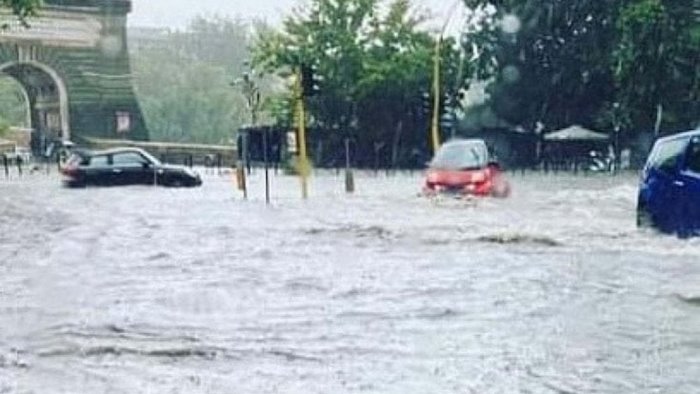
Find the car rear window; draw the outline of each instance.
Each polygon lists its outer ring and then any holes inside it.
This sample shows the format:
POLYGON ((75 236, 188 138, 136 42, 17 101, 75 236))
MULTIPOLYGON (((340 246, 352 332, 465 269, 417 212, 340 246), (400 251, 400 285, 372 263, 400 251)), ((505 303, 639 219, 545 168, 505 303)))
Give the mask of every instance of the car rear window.
POLYGON ((679 158, 683 153, 687 144, 687 139, 675 139, 670 141, 659 142, 652 153, 649 160, 648 167, 668 173, 673 173, 677 166, 679 158))

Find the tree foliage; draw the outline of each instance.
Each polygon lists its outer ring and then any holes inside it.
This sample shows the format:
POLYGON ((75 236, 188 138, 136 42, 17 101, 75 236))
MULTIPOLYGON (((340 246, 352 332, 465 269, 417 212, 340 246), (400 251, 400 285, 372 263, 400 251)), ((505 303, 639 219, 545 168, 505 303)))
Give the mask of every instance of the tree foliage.
POLYGON ((471 53, 475 67, 474 80, 491 78, 491 106, 497 115, 511 123, 531 129, 539 122, 552 129, 578 123, 609 130, 621 125, 627 131, 648 131, 653 128, 659 104, 664 107, 662 128, 669 130, 688 128, 700 118, 698 110, 698 41, 693 32, 698 23, 693 20, 692 0, 593 0, 571 1, 541 0, 465 0, 465 4, 474 11, 463 40, 466 49, 471 53))
MULTIPOLYGON (((351 138, 355 142, 356 160, 361 165, 377 164, 387 166, 415 164, 418 154, 428 155, 428 114, 423 109, 421 99, 423 93, 430 91, 435 37, 422 27, 428 16, 412 7, 408 0, 395 0, 387 4, 379 0, 351 0, 347 1, 313 0, 308 7, 300 8, 286 18, 280 30, 261 31, 254 45, 254 64, 263 71, 288 76, 293 69, 303 63, 314 64, 324 79, 321 95, 309 102, 313 128, 317 131, 311 144, 316 152, 316 161, 328 164, 339 164, 343 159, 342 146, 344 138, 351 138)), ((454 40, 448 40, 443 47, 443 89, 453 91, 459 62, 454 40)), ((289 104, 289 92, 281 102, 289 104)), ((283 109, 280 100, 276 100, 276 108, 283 109)))
POLYGON ((240 126, 249 121, 245 102, 239 90, 230 84, 244 72, 244 64, 247 54, 249 25, 241 21, 217 17, 208 18, 195 18, 187 30, 163 33, 149 39, 143 43, 133 40, 131 56, 135 87, 153 140, 184 142, 225 143, 230 141, 240 126))
POLYGON ((26 101, 26 97, 23 91, 23 87, 17 82, 10 77, 0 77, 0 124, 12 126, 27 127, 31 126, 27 122, 28 103, 26 101))
POLYGON ((676 0, 672 2, 657 0, 641 0, 629 4, 623 7, 617 23, 618 41, 613 55, 615 80, 618 88, 617 97, 624 105, 631 124, 642 127, 648 130, 653 128, 658 113, 666 107, 665 125, 680 127, 700 121, 700 42, 693 36, 692 29, 695 23, 689 16, 693 5, 691 0, 676 0))
POLYGON ((14 14, 24 21, 27 17, 33 16, 41 5, 43 0, 0 0, 0 6, 10 8, 14 14))

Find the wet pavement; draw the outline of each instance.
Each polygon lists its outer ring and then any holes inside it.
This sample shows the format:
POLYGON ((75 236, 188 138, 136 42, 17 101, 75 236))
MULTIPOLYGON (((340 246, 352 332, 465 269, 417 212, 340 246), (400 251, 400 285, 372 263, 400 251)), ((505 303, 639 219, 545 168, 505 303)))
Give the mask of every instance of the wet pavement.
POLYGON ((514 193, 511 199, 473 202, 419 199, 420 175, 358 176, 356 195, 345 196, 342 176, 327 174, 314 178, 310 199, 302 202, 296 178, 273 177, 273 206, 264 206, 261 173, 252 178, 251 201, 243 201, 229 177, 206 176, 203 188, 186 190, 143 187, 73 190, 59 188, 57 179, 40 175, 0 183, 0 393, 681 393, 697 393, 700 389, 700 240, 683 241, 634 228, 636 177, 513 175, 514 193))

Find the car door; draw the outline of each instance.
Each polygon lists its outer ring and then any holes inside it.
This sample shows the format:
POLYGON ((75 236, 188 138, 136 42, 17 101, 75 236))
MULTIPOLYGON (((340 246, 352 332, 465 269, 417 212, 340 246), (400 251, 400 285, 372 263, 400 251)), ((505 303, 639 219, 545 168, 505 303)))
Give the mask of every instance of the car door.
POLYGON ((126 151, 113 154, 112 161, 115 185, 140 185, 153 183, 153 170, 149 164, 148 160, 138 152, 132 151, 126 151))
POLYGON ((691 139, 688 147, 680 176, 677 182, 678 186, 682 188, 681 199, 680 204, 682 208, 683 228, 693 233, 698 233, 700 230, 700 136, 691 139))
POLYGON ((678 138, 662 142, 653 150, 648 169, 648 175, 645 181, 650 194, 646 202, 646 208, 653 218, 657 227, 664 231, 675 232, 679 227, 681 208, 679 204, 682 191, 681 182, 679 175, 680 163, 687 146, 687 139, 678 138))
POLYGON ((91 156, 88 161, 83 170, 84 172, 85 183, 89 185, 95 185, 102 186, 111 184, 112 170, 110 163, 110 159, 109 155, 103 154, 91 156))

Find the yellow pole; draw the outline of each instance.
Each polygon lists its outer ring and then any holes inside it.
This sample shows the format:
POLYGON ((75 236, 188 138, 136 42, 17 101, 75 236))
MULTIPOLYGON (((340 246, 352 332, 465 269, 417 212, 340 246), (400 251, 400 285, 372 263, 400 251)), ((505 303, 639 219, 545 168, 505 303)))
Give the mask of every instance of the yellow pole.
POLYGON ((433 108, 433 112, 431 132, 431 136, 433 151, 435 154, 439 148, 441 143, 440 138, 440 126, 439 122, 440 114, 441 77, 441 49, 443 37, 447 28, 455 13, 456 7, 460 4, 460 0, 455 0, 441 29, 437 40, 434 57, 433 84, 434 103, 433 108))
POLYGON ((441 65, 441 50, 442 36, 440 36, 436 43, 436 48, 434 58, 433 92, 434 98, 432 124, 431 131, 433 152, 436 153, 440 146, 440 131, 439 127, 440 105, 440 97, 441 91, 440 87, 441 81, 440 71, 441 65))
POLYGON ((297 76, 296 92, 297 100, 298 127, 299 147, 299 160, 297 167, 301 181, 302 196, 303 200, 308 198, 308 178, 310 170, 307 154, 306 137, 306 119, 304 103, 304 98, 302 88, 302 78, 301 69, 299 69, 297 76))

